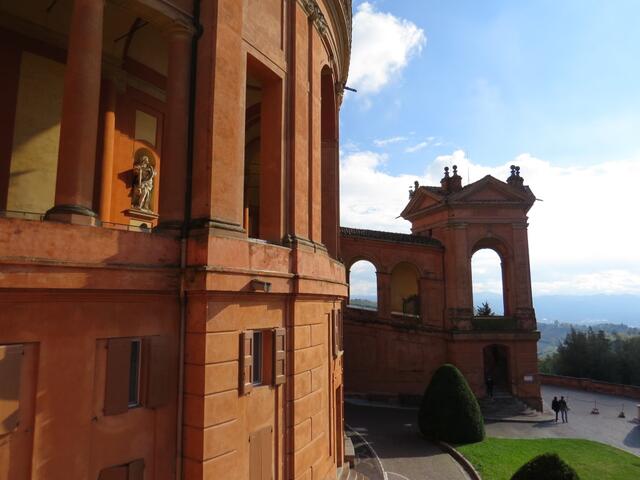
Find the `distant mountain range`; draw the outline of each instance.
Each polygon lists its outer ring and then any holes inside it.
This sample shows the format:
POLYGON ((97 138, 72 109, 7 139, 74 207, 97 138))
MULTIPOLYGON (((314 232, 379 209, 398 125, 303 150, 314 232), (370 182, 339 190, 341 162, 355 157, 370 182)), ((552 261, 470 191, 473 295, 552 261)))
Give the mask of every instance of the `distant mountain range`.
MULTIPOLYGON (((586 295, 582 296, 558 295, 544 295, 534 297, 534 305, 538 322, 545 323, 569 323, 579 325, 608 324, 625 324, 631 327, 640 327, 640 296, 628 295, 586 295)), ((486 300, 494 310, 502 303, 502 297, 496 294, 489 293, 476 295, 473 305, 478 306, 486 300)), ((376 298, 360 294, 359 299, 371 301, 376 298)))
MULTIPOLYGON (((558 295, 544 295, 534 297, 534 305, 538 322, 547 323, 559 322, 586 325, 606 323, 623 324, 633 327, 640 327, 640 296, 628 295, 586 295, 582 296, 558 295)), ((487 300, 492 307, 502 303, 502 298, 495 294, 480 294, 475 297, 474 302, 477 306, 487 300)))

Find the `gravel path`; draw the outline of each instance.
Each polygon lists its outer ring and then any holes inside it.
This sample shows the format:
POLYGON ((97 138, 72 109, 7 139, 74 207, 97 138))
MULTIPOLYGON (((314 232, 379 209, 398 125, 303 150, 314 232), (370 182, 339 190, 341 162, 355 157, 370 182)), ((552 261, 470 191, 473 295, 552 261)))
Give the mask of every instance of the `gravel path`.
POLYGON ((426 441, 419 435, 416 423, 417 411, 412 409, 402 409, 354 405, 346 403, 345 408, 346 423, 366 440, 378 456, 386 472, 388 480, 469 480, 468 476, 455 460, 432 443, 426 441))
POLYGON ((542 386, 543 399, 547 408, 554 396, 565 396, 569 405, 568 420, 566 424, 550 422, 536 424, 516 423, 489 423, 486 427, 488 436, 508 438, 582 438, 602 442, 620 448, 636 455, 640 456, 640 425, 632 421, 637 414, 636 406, 639 402, 631 399, 562 388, 551 386, 542 386), (594 415, 590 412, 594 407, 595 400, 600 415, 594 415), (627 418, 617 418, 623 407, 627 418))

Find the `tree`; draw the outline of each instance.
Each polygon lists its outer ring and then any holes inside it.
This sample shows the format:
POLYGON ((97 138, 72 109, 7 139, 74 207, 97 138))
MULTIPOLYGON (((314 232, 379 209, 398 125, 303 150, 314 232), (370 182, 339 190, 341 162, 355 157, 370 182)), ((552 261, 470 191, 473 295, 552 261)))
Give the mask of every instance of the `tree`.
POLYGON ((418 422, 421 433, 428 438, 459 444, 472 443, 482 441, 485 435, 483 418, 476 398, 463 375, 454 365, 446 364, 437 369, 424 393, 418 416, 418 422))
POLYGON ((491 308, 487 301, 486 301, 482 303, 482 305, 477 307, 476 310, 476 315, 479 316, 494 316, 495 314, 491 308))
POLYGON ((523 465, 511 478, 511 480, 538 480, 542 479, 549 480, 579 480, 579 477, 573 468, 566 463, 555 453, 546 453, 538 456, 523 465))
POLYGON ((615 334, 610 338, 602 329, 595 332, 591 327, 584 331, 576 331, 573 327, 558 348, 556 353, 546 356, 540 360, 540 372, 567 376, 588 378, 596 380, 633 385, 640 385, 640 336, 622 336, 615 334))

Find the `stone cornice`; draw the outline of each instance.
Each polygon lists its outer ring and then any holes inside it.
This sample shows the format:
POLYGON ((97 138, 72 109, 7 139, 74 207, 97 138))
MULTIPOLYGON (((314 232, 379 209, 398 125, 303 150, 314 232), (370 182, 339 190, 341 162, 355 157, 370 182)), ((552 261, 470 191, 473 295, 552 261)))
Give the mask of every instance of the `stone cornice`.
POLYGON ((302 8, 320 35, 325 45, 335 74, 336 94, 340 102, 347 78, 350 60, 352 28, 352 0, 296 0, 302 8))

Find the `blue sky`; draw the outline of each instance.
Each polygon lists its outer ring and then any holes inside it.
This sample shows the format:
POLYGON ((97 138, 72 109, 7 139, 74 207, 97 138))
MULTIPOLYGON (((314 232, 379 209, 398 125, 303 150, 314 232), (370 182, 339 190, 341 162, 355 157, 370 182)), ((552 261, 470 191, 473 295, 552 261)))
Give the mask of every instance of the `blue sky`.
MULTIPOLYGON (((512 162, 520 163, 525 180, 543 202, 537 202, 530 214, 530 239, 534 294, 640 293, 640 254, 637 250, 639 203, 635 193, 640 172, 640 28, 640 2, 633 0, 563 0, 491 1, 463 0, 374 0, 354 2, 354 43, 349 85, 360 90, 355 94, 347 92, 341 109, 342 225, 408 232, 409 224, 395 218, 406 202, 408 188, 414 179, 433 184, 439 180, 443 165, 457 163, 464 178, 474 181, 488 173, 504 179, 512 162)), ((488 292, 497 290, 499 276, 479 272, 473 279, 488 292)))

